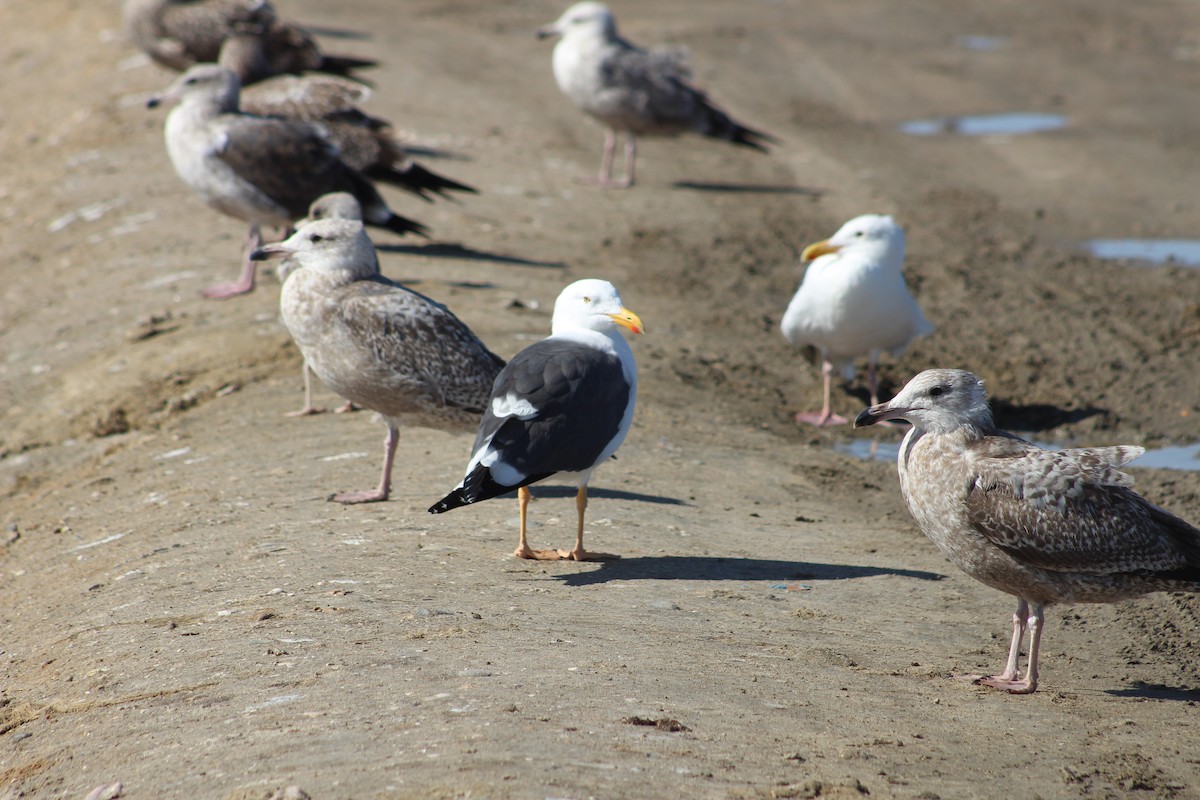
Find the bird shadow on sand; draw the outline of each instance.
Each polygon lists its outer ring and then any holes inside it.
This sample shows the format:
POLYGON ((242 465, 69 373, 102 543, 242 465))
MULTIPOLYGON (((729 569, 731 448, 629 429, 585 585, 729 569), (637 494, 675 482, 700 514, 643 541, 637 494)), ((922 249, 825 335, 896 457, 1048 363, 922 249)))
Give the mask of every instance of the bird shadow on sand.
POLYGON ((618 580, 654 579, 658 580, 761 581, 835 581, 889 575, 931 581, 943 580, 944 575, 925 571, 854 565, 787 561, 766 559, 674 556, 651 556, 603 561, 597 570, 556 576, 566 586, 586 586, 618 580))
POLYGON ((822 197, 827 190, 791 185, 736 183, 726 183, 695 181, 677 181, 671 184, 673 188, 678 189, 720 193, 734 193, 783 194, 816 197, 822 197))
POLYGON ((434 258, 451 258, 465 260, 482 261, 547 269, 565 269, 568 265, 564 262, 553 262, 524 258, 474 249, 457 244, 445 243, 429 243, 416 245, 392 244, 376 244, 376 249, 383 252, 423 256, 434 258))
POLYGON ((302 27, 308 32, 323 37, 344 40, 365 41, 371 39, 371 34, 361 31, 336 27, 316 26, 306 24, 302 27))
POLYGON ((1130 687, 1123 689, 1106 690, 1105 694, 1117 697, 1142 698, 1149 699, 1183 701, 1193 702, 1200 701, 1200 689, 1194 689, 1169 686, 1162 684, 1154 684, 1137 681, 1130 687))

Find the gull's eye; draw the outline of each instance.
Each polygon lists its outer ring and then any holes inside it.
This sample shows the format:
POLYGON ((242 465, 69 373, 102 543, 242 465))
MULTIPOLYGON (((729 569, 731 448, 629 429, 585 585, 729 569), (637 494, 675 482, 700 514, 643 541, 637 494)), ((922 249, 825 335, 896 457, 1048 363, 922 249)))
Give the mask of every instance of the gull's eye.
POLYGON ((944 394, 945 391, 943 387, 939 386, 934 386, 929 391, 929 395, 932 397, 938 397, 944 394))
POLYGON ((318 243, 324 240, 324 237, 318 234, 312 234, 309 238, 310 242, 314 243, 318 243))
POLYGON ((582 298, 584 303, 589 303, 589 305, 592 301, 592 298, 586 296, 582 298))

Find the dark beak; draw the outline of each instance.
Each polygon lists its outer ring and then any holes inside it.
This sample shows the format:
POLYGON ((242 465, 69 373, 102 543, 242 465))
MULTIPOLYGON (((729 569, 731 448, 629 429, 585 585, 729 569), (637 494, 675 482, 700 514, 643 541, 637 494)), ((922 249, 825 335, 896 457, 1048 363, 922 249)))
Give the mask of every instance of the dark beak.
POLYGON ((558 34, 558 30, 552 25, 547 25, 536 30, 536 38, 540 40, 552 37, 558 34))
POLYGON ((281 247, 279 242, 275 244, 267 245, 256 249, 249 254, 250 261, 262 261, 285 256, 290 254, 290 251, 281 247))
POLYGON ((889 418, 889 410, 886 403, 869 407, 860 412, 855 419, 853 425, 854 428, 859 428, 875 424, 889 418))
POLYGON ((146 108, 151 109, 158 107, 162 101, 159 96, 153 96, 146 100, 146 108))

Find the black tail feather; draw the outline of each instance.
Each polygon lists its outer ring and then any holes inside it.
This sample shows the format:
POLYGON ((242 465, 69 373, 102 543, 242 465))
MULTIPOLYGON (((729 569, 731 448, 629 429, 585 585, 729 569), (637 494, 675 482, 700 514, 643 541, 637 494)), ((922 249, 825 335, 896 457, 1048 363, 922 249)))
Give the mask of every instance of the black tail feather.
POLYGON ((781 140, 771 135, 746 126, 734 120, 723 111, 715 106, 707 106, 707 113, 698 131, 703 136, 722 139, 738 145, 748 147, 763 152, 768 152, 767 144, 779 144, 781 140))
POLYGON ((430 193, 448 198, 448 192, 455 191, 478 194, 477 189, 433 172, 411 160, 400 166, 378 167, 370 170, 366 173, 374 179, 386 182, 411 192, 426 200, 430 200, 430 193))
POLYGON ((393 213, 386 222, 380 226, 400 235, 413 234, 420 236, 424 238, 429 238, 429 231, 428 227, 419 222, 393 213))
POLYGON ((501 485, 494 480, 489 469, 478 465, 464 480, 462 484, 428 509, 430 514, 439 514, 466 505, 494 498, 514 491, 521 486, 526 486, 548 477, 554 473, 541 474, 528 477, 518 485, 501 485))
POLYGON ((319 71, 334 74, 351 77, 350 73, 358 69, 367 69, 379 66, 379 62, 371 59, 364 59, 347 56, 341 56, 322 54, 319 71))

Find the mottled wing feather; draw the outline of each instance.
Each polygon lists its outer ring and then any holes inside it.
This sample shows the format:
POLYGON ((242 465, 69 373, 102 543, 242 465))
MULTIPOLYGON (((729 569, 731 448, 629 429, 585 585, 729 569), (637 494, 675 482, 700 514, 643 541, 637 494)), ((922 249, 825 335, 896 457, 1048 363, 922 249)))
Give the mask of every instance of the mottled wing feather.
POLYGON ((387 279, 381 277, 352 283, 353 295, 338 305, 343 324, 383 364, 388 365, 403 375, 403 379, 420 383, 438 404, 481 415, 488 403, 493 382, 505 362, 493 353, 446 307, 387 279))
POLYGON ((485 414, 473 450, 477 452, 489 439, 501 461, 528 476, 587 470, 593 467, 606 446, 617 433, 629 399, 629 387, 617 358, 577 344, 549 339, 534 344, 519 353, 498 376, 492 390, 492 397, 504 397, 511 392, 528 401, 538 411, 534 418, 525 421, 514 417, 497 418, 489 407, 485 414))
POLYGON ((1128 488, 1133 481, 1118 468, 1142 453, 1142 447, 1124 447, 1046 451, 1016 439, 992 438, 969 456, 976 469, 976 478, 967 495, 968 520, 984 537, 1027 564, 1054 571, 1093 573, 1156 571, 1178 568, 1184 562, 1178 547, 1164 532, 1152 506, 1128 488))
POLYGON ((613 50, 601 63, 600 69, 602 84, 605 90, 622 92, 629 95, 628 100, 640 114, 653 120, 654 126, 687 126, 707 103, 705 94, 688 83, 690 75, 681 51, 655 49, 646 50, 626 45, 613 50))
POLYGON ((240 175, 277 203, 286 208, 293 218, 303 217, 312 201, 326 193, 341 191, 352 192, 365 206, 372 201, 379 202, 378 196, 366 181, 340 160, 335 147, 328 142, 320 129, 311 125, 250 116, 227 115, 223 130, 226 144, 217 155, 240 175), (367 194, 364 199, 364 183, 367 194))

